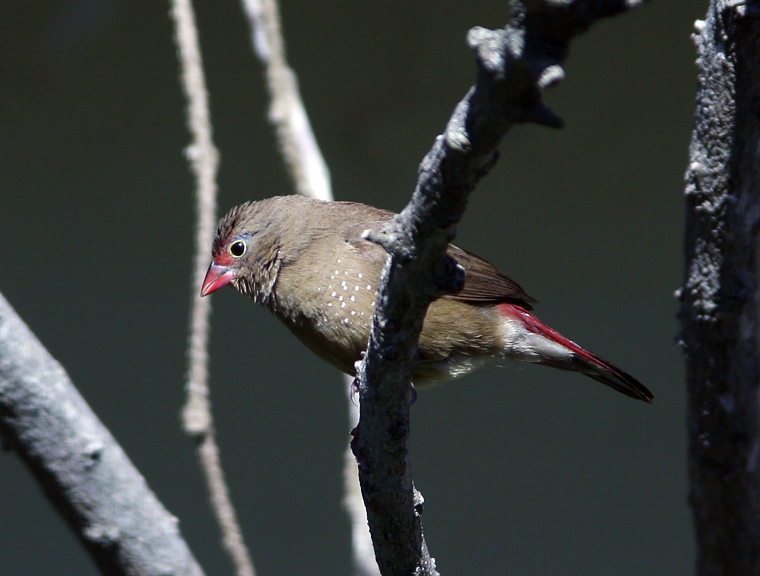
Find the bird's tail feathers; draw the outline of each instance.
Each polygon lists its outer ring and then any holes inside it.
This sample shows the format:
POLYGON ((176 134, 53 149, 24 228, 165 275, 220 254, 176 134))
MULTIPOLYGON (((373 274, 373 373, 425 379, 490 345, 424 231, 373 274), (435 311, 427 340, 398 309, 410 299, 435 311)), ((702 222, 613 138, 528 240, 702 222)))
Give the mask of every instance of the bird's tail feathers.
POLYGON ((653 393, 645 386, 632 376, 604 359, 593 353, 581 348, 583 354, 574 353, 577 360, 585 369, 578 369, 584 374, 626 395, 649 403, 653 403, 653 393))
MULTIPOLYGON (((653 399, 653 393, 635 378, 601 357, 587 350, 563 336, 555 330, 545 324, 520 305, 508 303, 503 303, 498 306, 504 315, 518 317, 525 329, 534 334, 541 336, 565 350, 562 355, 552 354, 548 346, 544 346, 550 354, 543 355, 539 363, 560 369, 578 371, 628 396, 651 403, 653 399)), ((559 349, 555 346, 551 346, 555 350, 559 349)))

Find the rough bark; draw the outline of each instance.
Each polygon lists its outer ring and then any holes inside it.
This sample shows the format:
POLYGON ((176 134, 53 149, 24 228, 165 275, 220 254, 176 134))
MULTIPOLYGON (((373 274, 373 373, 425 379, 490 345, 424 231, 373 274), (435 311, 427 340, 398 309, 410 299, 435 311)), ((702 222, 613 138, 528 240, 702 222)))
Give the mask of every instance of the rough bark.
POLYGON ((369 236, 387 249, 390 255, 384 269, 367 356, 357 372, 361 397, 360 418, 353 445, 359 463, 360 479, 378 564, 383 575, 418 574, 437 575, 423 536, 420 518, 422 497, 414 490, 408 457, 409 405, 413 395, 409 383, 416 364, 418 339, 428 304, 443 293, 456 291, 462 286, 463 274, 445 254, 446 244, 453 238, 454 228, 464 211, 469 193, 496 161, 496 146, 514 123, 533 122, 559 128, 563 123, 541 100, 542 90, 564 78, 563 62, 571 39, 601 17, 610 16, 641 4, 634 1, 589 1, 530 0, 512 3, 512 21, 503 29, 493 30, 477 27, 469 31, 468 42, 478 61, 477 83, 457 106, 443 135, 439 136, 420 166, 419 180, 410 203, 391 223, 385 233, 369 236))
POLYGON ((697 22, 698 82, 697 108, 686 181, 685 281, 681 293, 681 345, 685 354, 687 371, 690 498, 696 532, 698 553, 696 573, 701 576, 760 575, 760 404, 757 399, 759 378, 756 240, 760 214, 760 167, 757 144, 760 139, 757 86, 760 82, 760 25, 757 2, 740 3, 712 0, 705 22, 697 22))
POLYGON ((62 367, 54 360, 17 315, 5 299, 0 295, 0 434, 4 443, 16 452, 36 478, 47 496, 81 541, 103 574, 111 576, 202 576, 202 571, 180 534, 177 519, 166 511, 123 451, 76 390, 62 367))

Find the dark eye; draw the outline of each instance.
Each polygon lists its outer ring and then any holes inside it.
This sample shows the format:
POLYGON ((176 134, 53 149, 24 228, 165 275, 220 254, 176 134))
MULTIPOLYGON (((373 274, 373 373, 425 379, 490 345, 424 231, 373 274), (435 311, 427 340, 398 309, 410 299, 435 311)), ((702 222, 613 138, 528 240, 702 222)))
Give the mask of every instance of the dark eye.
POLYGON ((239 240, 234 242, 229 246, 228 251, 233 257, 238 258, 244 255, 246 251, 247 247, 245 241, 239 240))

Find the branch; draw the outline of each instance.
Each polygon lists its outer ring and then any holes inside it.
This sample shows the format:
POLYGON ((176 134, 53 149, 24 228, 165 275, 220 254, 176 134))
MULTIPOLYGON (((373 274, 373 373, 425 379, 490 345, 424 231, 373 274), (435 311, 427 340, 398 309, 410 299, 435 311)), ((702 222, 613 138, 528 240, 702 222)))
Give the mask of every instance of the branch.
POLYGON ((643 3, 635 0, 583 1, 570 2, 529 0, 512 4, 513 19, 504 29, 491 31, 477 26, 468 33, 468 45, 475 52, 478 64, 477 83, 457 106, 445 130, 420 165, 420 176, 411 201, 382 234, 368 236, 390 252, 383 272, 367 355, 357 370, 361 398, 360 423, 355 432, 354 449, 360 468, 360 479, 378 563, 382 574, 437 574, 434 562, 428 553, 421 526, 421 498, 414 489, 408 460, 409 406, 413 394, 409 386, 417 361, 417 344, 427 307, 435 298, 462 288, 463 273, 444 252, 464 211, 469 193, 497 161, 496 146, 514 123, 531 122, 559 128, 563 122, 541 102, 541 91, 565 77, 561 64, 567 54, 569 41, 601 17, 611 16, 643 3))
POLYGON ((257 55, 264 65, 271 104, 269 118, 276 129, 278 144, 297 192, 303 195, 324 200, 333 200, 329 171, 316 141, 299 92, 296 75, 287 63, 284 39, 281 32, 280 17, 277 0, 241 0, 251 26, 253 44, 257 55))
POLYGON ((756 145, 760 137, 757 115, 756 85, 760 82, 760 25, 757 4, 712 0, 705 22, 697 22, 698 78, 697 107, 686 180, 686 271, 681 297, 681 342, 687 366, 690 497, 698 547, 697 572, 701 576, 730 574, 740 576, 760 573, 760 421, 758 339, 757 231, 760 226, 760 166, 756 145))
POLYGON ((115 440, 75 389, 64 369, 55 361, 17 315, 8 302, 0 294, 0 435, 19 455, 35 477, 54 506, 67 522, 103 573, 112 576, 145 576, 163 574, 202 576, 202 571, 180 534, 176 518, 166 511, 115 440))
POLYGON ((187 101, 187 124, 193 140, 186 150, 196 182, 196 213, 195 248, 188 350, 187 399, 182 415, 185 431, 198 439, 198 454, 210 494, 212 508, 222 533, 222 541, 238 576, 254 576, 255 570, 230 498, 229 491, 222 469, 209 398, 208 371, 208 349, 211 307, 209 299, 201 299, 199 295, 202 279, 208 263, 208 248, 212 245, 216 222, 216 200, 217 194, 216 177, 219 161, 219 154, 213 142, 208 99, 194 14, 190 0, 172 0, 172 17, 175 27, 175 40, 178 50, 182 84, 187 101))

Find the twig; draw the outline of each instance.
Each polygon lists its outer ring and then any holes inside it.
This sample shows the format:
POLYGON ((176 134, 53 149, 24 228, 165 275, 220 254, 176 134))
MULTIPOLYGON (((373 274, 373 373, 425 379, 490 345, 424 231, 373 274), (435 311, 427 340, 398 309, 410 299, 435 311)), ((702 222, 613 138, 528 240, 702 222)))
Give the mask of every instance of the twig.
POLYGON ((249 552, 245 544, 220 464, 219 450, 216 441, 209 398, 208 375, 208 352, 210 300, 199 298, 201 280, 207 265, 207 254, 213 240, 216 216, 216 178, 219 156, 213 143, 211 123, 195 18, 190 0, 172 0, 171 12, 175 27, 175 40, 179 55, 182 83, 187 101, 187 122, 193 141, 186 150, 196 182, 196 210, 197 216, 191 316, 188 352, 187 401, 182 413, 185 431, 199 439, 199 457, 210 493, 212 506, 221 530, 223 543, 239 576, 254 576, 255 572, 249 552))
POLYGON ((297 192, 306 196, 326 200, 333 200, 328 168, 319 149, 298 90, 296 75, 288 65, 285 52, 285 45, 281 30, 277 0, 242 0, 243 6, 251 24, 253 45, 258 56, 265 66, 267 83, 270 95, 270 120, 275 126, 279 145, 297 192))
POLYGON ((148 576, 158 574, 202 576, 202 571, 179 532, 176 518, 166 511, 118 444, 77 391, 65 371, 47 351, 18 316, 7 301, 0 294, 0 434, 3 440, 16 451, 40 484, 48 498, 70 526, 103 574, 111 576, 148 576))
POLYGON ((529 121, 559 128, 561 120, 541 102, 541 91, 564 77, 561 64, 568 51, 569 41, 601 17, 613 15, 642 3, 632 0, 549 2, 529 1, 512 3, 513 19, 505 29, 493 31, 478 27, 471 30, 467 40, 476 55, 479 68, 477 83, 457 106, 445 130, 421 163, 419 180, 411 201, 383 233, 368 237, 384 246, 390 255, 384 267, 367 355, 357 370, 361 396, 359 427, 356 432, 355 450, 360 466, 360 478, 377 559, 382 575, 415 574, 436 575, 435 564, 427 550, 420 521, 421 499, 414 489, 408 460, 409 404, 412 396, 409 384, 417 362, 417 344, 427 307, 434 298, 462 287, 462 273, 444 253, 465 208, 468 195, 496 161, 496 147, 512 124, 529 121))

